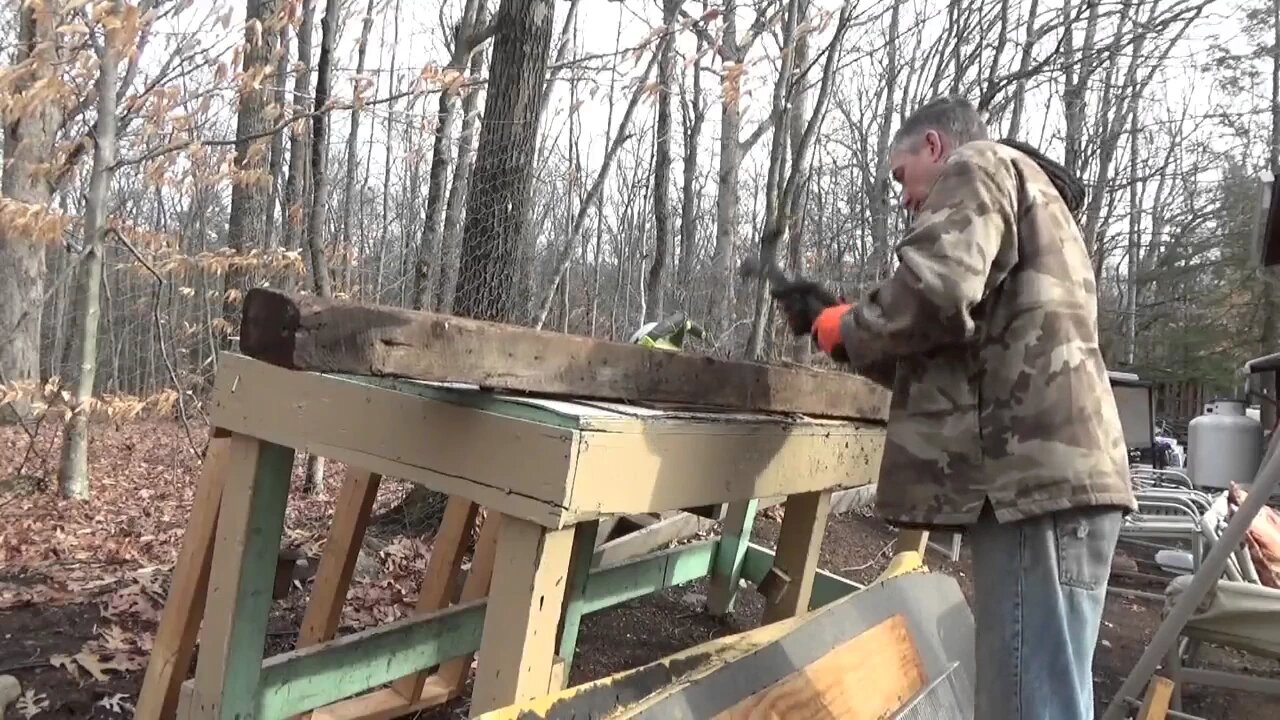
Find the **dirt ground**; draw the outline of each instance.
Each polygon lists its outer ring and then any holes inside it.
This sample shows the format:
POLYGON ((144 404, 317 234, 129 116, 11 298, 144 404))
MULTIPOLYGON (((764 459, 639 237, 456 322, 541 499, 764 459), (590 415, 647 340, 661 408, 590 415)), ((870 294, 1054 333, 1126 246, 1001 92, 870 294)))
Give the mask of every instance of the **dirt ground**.
MULTIPOLYGON (((111 436, 98 445, 101 464, 123 443, 134 455, 131 474, 148 467, 167 484, 153 503, 139 503, 131 490, 105 512, 99 503, 68 505, 39 489, 24 498, 0 497, 0 674, 14 675, 27 693, 4 718, 130 718, 145 669, 145 662, 190 502, 189 480, 198 462, 175 453, 145 429, 123 438, 111 436), (26 556, 41 550, 39 561, 26 556)), ((706 586, 697 582, 593 614, 584 619, 570 682, 576 684, 631 668, 716 637, 755 627, 759 621, 763 601, 752 590, 741 593, 734 616, 723 624, 697 611, 706 586)), ((354 586, 343 615, 343 633, 403 617, 411 607, 430 541, 401 537, 382 544, 369 575, 354 586)), ((1099 711, 1107 705, 1160 621, 1156 602, 1109 596, 1094 673, 1099 711)), ((886 566, 892 532, 879 521, 855 513, 832 518, 822 548, 821 567, 861 582, 869 582, 886 566)), ((1192 686, 1184 689, 1184 711, 1210 719, 1258 720, 1280 718, 1280 699, 1192 686)), ((295 547, 314 550, 314 539, 322 536, 341 476, 341 467, 330 467, 324 497, 292 503, 286 535, 295 547)), ((306 596, 304 580, 272 608, 268 654, 291 649, 306 596)), ((1280 674, 1280 665, 1211 649, 1206 656, 1210 663, 1274 676, 1280 674)), ((955 576, 967 595, 971 592, 967 553, 962 549, 960 563, 931 552, 930 568, 955 576)), ((465 717, 465 698, 418 715, 425 720, 465 717)), ((772 547, 780 523, 763 514, 757 521, 752 537, 772 547)), ((0 447, 0 480, 14 476, 13 452, 0 447)), ((1132 558, 1121 557, 1117 566, 1132 566, 1132 558)), ((57 459, 54 447, 38 454, 57 459)), ((379 498, 380 507, 395 500, 379 498)))

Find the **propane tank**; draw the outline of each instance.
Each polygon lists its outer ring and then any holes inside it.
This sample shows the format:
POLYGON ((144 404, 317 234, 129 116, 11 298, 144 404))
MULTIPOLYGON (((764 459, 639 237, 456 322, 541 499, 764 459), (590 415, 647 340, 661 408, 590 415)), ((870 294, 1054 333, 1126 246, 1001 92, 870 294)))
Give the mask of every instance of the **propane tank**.
POLYGON ((1188 473, 1194 485, 1205 488, 1226 489, 1234 483, 1246 488, 1252 484, 1261 462, 1264 448, 1262 427, 1260 422, 1246 414, 1246 403, 1238 400, 1217 399, 1205 405, 1205 413, 1190 422, 1188 428, 1188 473))

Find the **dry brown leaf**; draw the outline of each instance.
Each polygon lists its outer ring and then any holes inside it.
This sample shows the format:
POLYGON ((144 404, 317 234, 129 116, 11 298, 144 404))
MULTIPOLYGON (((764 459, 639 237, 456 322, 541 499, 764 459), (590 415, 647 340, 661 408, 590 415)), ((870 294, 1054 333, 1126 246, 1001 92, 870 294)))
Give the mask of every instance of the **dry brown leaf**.
POLYGON ((66 667, 78 680, 78 674, 71 668, 77 665, 85 670, 101 683, 109 680, 107 671, 129 672, 144 668, 146 663, 142 655, 126 653, 115 653, 104 658, 98 654, 87 650, 83 650, 70 657, 64 656, 56 656, 50 660, 58 659, 57 666, 66 667))
POLYGON ((101 637, 101 646, 105 649, 111 651, 120 652, 132 650, 137 648, 138 644, 135 637, 130 633, 117 626, 113 625, 98 631, 101 637))
POLYGON ((49 703, 46 697, 43 693, 39 694, 35 693, 32 688, 28 688, 15 704, 16 710, 27 720, 29 720, 39 713, 49 709, 49 703))
POLYGON ((108 669, 97 655, 82 650, 73 657, 76 663, 87 671, 96 679, 101 682, 105 682, 109 679, 104 670, 108 669))
POLYGON ((153 621, 158 620, 159 613, 154 602, 144 591, 140 583, 115 591, 108 599, 107 608, 103 613, 104 617, 111 619, 117 619, 125 615, 131 615, 153 621))
POLYGON ((109 696, 105 696, 95 704, 113 713, 120 714, 128 714, 131 718, 135 710, 134 706, 128 702, 129 696, 118 693, 109 696))
POLYGON ((64 669, 78 682, 80 681, 80 669, 75 659, 71 656, 63 654, 58 654, 50 656, 49 661, 52 666, 64 669))
POLYGON ((145 669, 147 664, 147 656, 141 653, 124 652, 113 654, 104 659, 100 658, 100 667, 105 670, 115 670, 123 673, 127 673, 145 669))

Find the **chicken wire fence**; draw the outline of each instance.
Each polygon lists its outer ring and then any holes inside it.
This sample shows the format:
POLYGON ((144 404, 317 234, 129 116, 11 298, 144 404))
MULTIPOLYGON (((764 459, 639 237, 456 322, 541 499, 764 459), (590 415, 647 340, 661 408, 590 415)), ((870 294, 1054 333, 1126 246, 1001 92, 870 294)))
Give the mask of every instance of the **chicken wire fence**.
MULTIPOLYGON (((637 142, 617 156, 597 197, 587 197, 600 169, 599 158, 583 160, 575 149, 544 127, 540 134, 518 123, 454 122, 447 126, 449 141, 435 157, 434 136, 422 136, 416 145, 397 135, 384 163, 361 160, 355 173, 346 173, 346 153, 333 153, 321 242, 334 296, 625 342, 646 321, 677 311, 709 329, 709 339, 690 342, 691 349, 740 358, 751 328, 752 287, 716 265, 714 197, 699 197, 689 226, 681 226, 682 199, 674 182, 668 207, 669 237, 662 269, 655 274, 657 232, 650 153, 637 142)), ((271 193, 269 228, 243 250, 232 250, 227 235, 230 207, 223 188, 194 184, 149 193, 127 174, 118 177, 116 198, 121 210, 106 238, 96 392, 144 397, 172 389, 200 399, 212 383, 218 351, 235 348, 244 290, 259 285, 315 293, 311 237, 306 234, 308 185, 299 204, 287 205, 285 177, 261 191, 271 193)), ((74 363, 76 276, 83 242, 50 251, 41 354, 43 377, 71 378, 74 363)), ((735 241, 733 264, 752 247, 749 227, 735 241)), ((790 344, 774 322, 777 349, 790 344)))

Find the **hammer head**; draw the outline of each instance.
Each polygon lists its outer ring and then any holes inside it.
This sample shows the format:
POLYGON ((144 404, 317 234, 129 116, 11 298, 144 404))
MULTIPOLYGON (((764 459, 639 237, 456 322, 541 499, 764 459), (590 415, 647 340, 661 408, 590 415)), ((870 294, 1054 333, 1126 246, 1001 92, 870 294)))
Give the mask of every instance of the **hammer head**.
POLYGON ((823 309, 840 303, 841 299, 817 282, 800 277, 791 280, 776 264, 763 265, 757 257, 747 256, 740 265, 739 273, 745 277, 766 277, 770 285, 770 294, 781 306, 793 334, 797 336, 810 333, 814 322, 823 309))

